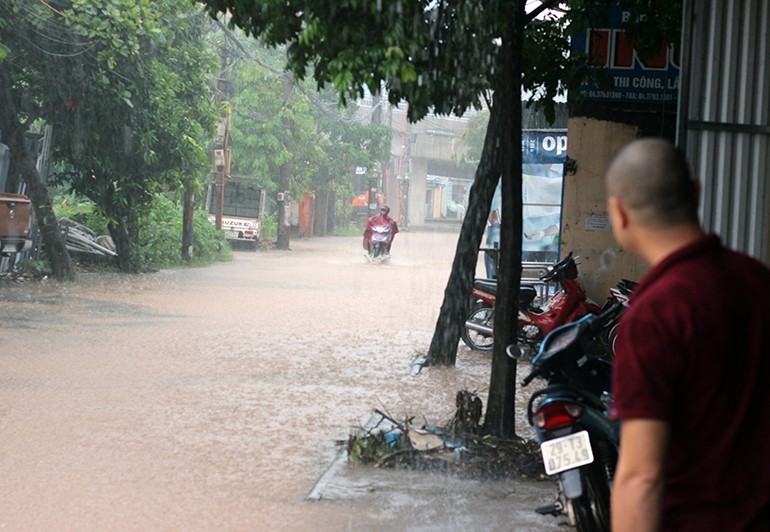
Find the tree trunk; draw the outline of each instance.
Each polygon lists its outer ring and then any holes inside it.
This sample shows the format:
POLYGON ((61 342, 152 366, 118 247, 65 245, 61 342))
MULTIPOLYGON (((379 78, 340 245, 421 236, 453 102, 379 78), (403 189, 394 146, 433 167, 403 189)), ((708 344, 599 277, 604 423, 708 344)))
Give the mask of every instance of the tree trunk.
POLYGON ((126 204, 121 206, 116 213, 115 204, 111 204, 107 197, 103 198, 105 204, 112 207, 110 214, 113 221, 107 225, 116 247, 118 269, 124 273, 139 273, 143 268, 138 251, 138 220, 136 195, 131 191, 126 191, 125 196, 126 204))
POLYGON ((190 262, 193 257, 193 253, 194 199, 194 193, 191 184, 187 183, 183 195, 183 223, 182 240, 181 253, 183 261, 190 262))
POLYGON ((2 109, 0 113, 0 131, 5 135, 11 155, 27 186, 27 194, 32 204, 46 255, 49 260, 53 278, 60 280, 73 280, 77 276, 75 268, 67 249, 56 218, 46 184, 42 180, 36 168, 34 157, 28 148, 25 139, 27 129, 18 122, 18 104, 13 100, 9 79, 0 62, 0 94, 3 98, 2 109))
POLYGON ((35 215, 46 255, 49 260, 53 277, 60 280, 74 280, 76 276, 76 270, 69 254, 56 217, 52 207, 50 196, 47 187, 43 182, 35 166, 33 156, 26 147, 23 134, 19 134, 18 130, 11 133, 9 141, 9 148, 15 164, 20 171, 27 186, 27 194, 30 198, 34 208, 35 215))
POLYGON ((338 225, 338 215, 336 207, 337 203, 337 198, 336 194, 333 190, 329 192, 328 206, 327 219, 327 227, 329 233, 334 233, 338 225))
POLYGON ((495 305, 495 329, 490 387, 483 431, 488 434, 506 438, 515 437, 515 419, 514 404, 516 362, 505 355, 505 347, 516 342, 518 310, 518 296, 521 273, 522 196, 521 120, 521 83, 524 12, 523 3, 513 2, 513 16, 502 43, 503 67, 502 86, 496 88, 480 162, 469 198, 468 210, 461 229, 454 261, 436 327, 427 356, 427 365, 455 365, 457 345, 468 310, 468 296, 472 288, 474 267, 478 258, 478 248, 499 176, 502 174, 502 202, 501 241, 497 299, 495 305))
POLYGON ((515 438, 515 411, 516 361, 506 356, 506 346, 517 343, 518 297, 521 274, 522 206, 522 171, 521 126, 522 121, 521 90, 524 14, 524 2, 514 2, 510 24, 502 39, 502 87, 497 87, 503 103, 500 143, 503 149, 500 261, 499 265, 498 290, 495 306, 493 351, 489 394, 484 426, 484 433, 507 439, 515 438))
POLYGON ((329 197, 330 195, 328 190, 321 189, 321 190, 316 191, 315 204, 313 215, 314 220, 313 225, 313 236, 324 236, 328 234, 328 209, 329 197))
POLYGON ((451 366, 455 364, 458 343, 469 309, 468 305, 469 297, 473 284, 475 266, 478 260, 479 246, 484 231, 489 210, 500 175, 500 145, 498 141, 500 130, 500 102, 495 96, 490 116, 480 162, 476 172, 474 183, 470 191, 468 207, 460 232, 452 268, 445 292, 443 301, 427 356, 426 365, 451 366))
POLYGON ((122 218, 108 224, 109 231, 115 245, 117 255, 116 260, 118 268, 121 272, 127 273, 131 272, 130 248, 128 232, 127 228, 122 218))

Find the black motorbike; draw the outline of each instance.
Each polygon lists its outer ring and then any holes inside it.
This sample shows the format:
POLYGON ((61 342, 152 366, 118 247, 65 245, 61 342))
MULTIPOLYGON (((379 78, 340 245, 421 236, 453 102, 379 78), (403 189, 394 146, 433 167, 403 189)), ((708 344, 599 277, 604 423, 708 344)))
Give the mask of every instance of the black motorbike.
MULTIPOLYGON (((536 509, 541 514, 566 515, 570 524, 582 532, 610 530, 610 492, 618 455, 618 425, 609 419, 612 363, 608 351, 596 351, 595 347, 597 338, 605 337, 617 322, 625 306, 617 302, 598 315, 591 315, 553 330, 542 342, 538 355, 533 359, 531 372, 522 380, 522 386, 527 386, 536 378, 545 379, 547 386, 533 393, 528 404, 527 415, 541 448, 546 474, 559 476, 559 496, 554 504, 536 509)), ((519 346, 508 346, 508 357, 521 358, 519 346)))

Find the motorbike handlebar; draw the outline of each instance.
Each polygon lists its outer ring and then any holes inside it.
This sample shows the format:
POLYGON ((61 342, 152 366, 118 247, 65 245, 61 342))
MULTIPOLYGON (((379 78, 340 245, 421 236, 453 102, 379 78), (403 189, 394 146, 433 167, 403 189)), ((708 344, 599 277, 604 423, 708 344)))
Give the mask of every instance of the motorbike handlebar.
POLYGON ((624 304, 620 302, 615 302, 608 309, 593 318, 591 322, 591 329, 592 333, 596 333, 605 327, 619 316, 625 308, 624 304))
POLYGON ((549 270, 538 278, 542 281, 551 281, 555 280, 559 278, 574 259, 571 251, 567 257, 556 263, 548 269, 549 270))
POLYGON ((538 368, 534 368, 521 382, 521 386, 526 386, 531 383, 531 382, 539 373, 538 368))

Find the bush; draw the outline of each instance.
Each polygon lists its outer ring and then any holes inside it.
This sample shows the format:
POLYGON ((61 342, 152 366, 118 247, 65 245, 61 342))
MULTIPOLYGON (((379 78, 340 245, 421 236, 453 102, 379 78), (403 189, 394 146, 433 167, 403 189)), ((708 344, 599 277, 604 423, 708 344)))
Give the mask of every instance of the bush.
MULTIPOLYGON (((147 209, 143 209, 139 216, 139 251, 141 263, 145 269, 169 268, 186 264, 181 257, 183 210, 180 203, 171 200, 161 194, 155 194, 147 209)), ((219 261, 232 260, 232 253, 222 231, 217 230, 209 220, 205 212, 196 210, 193 217, 193 265, 204 265, 219 261)), ((57 218, 69 218, 89 228, 100 235, 109 235, 107 220, 90 201, 73 202, 69 197, 55 203, 54 208, 57 218)))
MULTIPOLYGON (((181 246, 183 211, 181 204, 173 201, 157 193, 153 199, 147 212, 140 216, 140 225, 139 238, 142 263, 149 268, 166 268, 184 264, 181 255, 181 246)), ((195 211, 193 218, 193 263, 200 265, 222 260, 232 260, 232 254, 222 232, 217 230, 210 222, 205 212, 195 211)))
POLYGON ((339 226, 335 228, 334 233, 335 236, 363 236, 363 231, 356 226, 356 224, 347 221, 344 225, 339 226))
POLYGON ((98 235, 109 235, 108 224, 108 220, 99 212, 91 201, 87 200, 82 200, 78 201, 74 196, 65 196, 56 200, 53 205, 55 214, 58 219, 67 218, 87 227, 93 231, 98 235))
POLYGON ((277 219, 277 214, 273 212, 263 216, 260 226, 260 241, 273 241, 277 240, 277 232, 278 228, 277 219))
POLYGON ((208 264, 217 261, 227 261, 233 259, 232 250, 224 236, 224 232, 218 229, 209 220, 206 212, 197 209, 194 214, 193 239, 193 261, 208 264))

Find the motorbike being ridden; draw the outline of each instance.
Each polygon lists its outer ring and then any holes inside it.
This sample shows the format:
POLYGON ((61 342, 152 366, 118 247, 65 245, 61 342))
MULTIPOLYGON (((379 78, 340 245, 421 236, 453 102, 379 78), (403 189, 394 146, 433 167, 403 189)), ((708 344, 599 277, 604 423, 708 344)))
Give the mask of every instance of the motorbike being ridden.
POLYGON ((364 248, 366 249, 369 260, 373 262, 382 262, 390 258, 390 250, 394 236, 399 231, 396 222, 388 216, 390 210, 388 206, 383 206, 380 211, 380 215, 369 218, 364 233, 364 248))
MULTIPOLYGON (((534 378, 543 378, 547 383, 546 387, 533 393, 529 401, 527 411, 528 420, 540 445, 546 474, 559 476, 559 495, 556 503, 536 509, 537 513, 557 515, 565 514, 570 524, 582 532, 610 531, 610 495, 618 454, 618 424, 609 419, 610 391, 612 365, 610 356, 593 356, 591 345, 598 336, 603 336, 617 322, 625 306, 621 303, 615 303, 599 315, 590 315, 555 329, 543 340, 539 353, 532 362, 532 370, 522 381, 522 386, 527 386, 534 378)), ((517 359, 520 355, 519 346, 509 346, 507 354, 517 359)))
MULTIPOLYGON (((556 327, 590 314, 597 314, 601 312, 601 308, 588 299, 584 290, 577 280, 577 264, 571 252, 567 257, 555 264, 539 279, 543 282, 558 282, 562 288, 546 302, 542 308, 533 305, 537 292, 534 286, 522 282, 519 293, 518 328, 519 343, 528 347, 533 354, 537 352, 537 347, 544 337, 556 327)), ((463 340, 472 350, 491 351, 493 344, 493 334, 494 308, 497 291, 497 281, 488 279, 475 279, 471 295, 474 299, 474 304, 466 320, 462 336, 463 340)))

